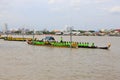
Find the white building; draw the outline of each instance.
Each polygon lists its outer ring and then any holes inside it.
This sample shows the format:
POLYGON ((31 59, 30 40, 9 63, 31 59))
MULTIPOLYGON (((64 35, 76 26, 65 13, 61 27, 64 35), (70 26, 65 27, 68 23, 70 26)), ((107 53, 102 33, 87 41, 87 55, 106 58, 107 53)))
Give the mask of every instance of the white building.
POLYGON ((5 23, 6 24, 2 25, 2 32, 5 33, 8 31, 8 25, 5 23))

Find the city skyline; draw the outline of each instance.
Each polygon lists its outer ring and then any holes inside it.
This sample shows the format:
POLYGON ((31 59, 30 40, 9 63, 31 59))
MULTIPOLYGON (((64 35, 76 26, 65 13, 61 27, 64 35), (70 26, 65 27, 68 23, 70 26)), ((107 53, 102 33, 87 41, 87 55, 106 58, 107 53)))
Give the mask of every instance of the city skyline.
MULTIPOLYGON (((120 18, 120 1, 118 0, 0 0, 0 26, 1 27, 6 23, 8 24, 8 27, 9 29, 22 28, 22 27, 32 29, 40 29, 38 30, 46 29, 50 30, 55 29, 62 29, 66 26, 64 25, 73 26, 74 26, 75 29, 81 29, 85 30, 86 28, 87 30, 94 29, 92 30, 103 29, 120 28, 120 22, 119 24, 120 18)), ((2 29, 0 28, 0 30, 2 29)))

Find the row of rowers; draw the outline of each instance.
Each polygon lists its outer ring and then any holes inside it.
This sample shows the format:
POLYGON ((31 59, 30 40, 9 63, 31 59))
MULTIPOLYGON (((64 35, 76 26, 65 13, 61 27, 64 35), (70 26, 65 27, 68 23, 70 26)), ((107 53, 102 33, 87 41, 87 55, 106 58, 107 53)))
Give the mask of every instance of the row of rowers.
MULTIPOLYGON (((87 47, 91 46, 94 47, 95 46, 94 43, 91 43, 91 44, 88 42, 72 42, 73 43, 77 43, 79 47, 80 46, 83 47, 87 47)), ((60 42, 68 44, 72 43, 70 42, 67 42, 63 41, 63 38, 61 36, 60 41, 60 42)))
POLYGON ((74 45, 74 43, 78 45, 79 46, 83 47, 87 47, 91 46, 94 47, 95 46, 94 43, 84 42, 72 42, 68 41, 70 42, 66 41, 61 41, 63 42, 59 41, 61 42, 55 41, 57 42, 52 42, 53 45, 71 45, 73 43, 74 45))

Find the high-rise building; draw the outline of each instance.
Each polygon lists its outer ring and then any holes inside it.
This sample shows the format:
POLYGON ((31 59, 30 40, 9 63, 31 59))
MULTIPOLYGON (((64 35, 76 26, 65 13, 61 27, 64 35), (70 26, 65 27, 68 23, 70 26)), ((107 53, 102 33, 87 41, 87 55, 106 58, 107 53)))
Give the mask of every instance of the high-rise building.
POLYGON ((7 23, 6 23, 2 25, 2 31, 3 33, 7 33, 8 29, 8 27, 7 23))

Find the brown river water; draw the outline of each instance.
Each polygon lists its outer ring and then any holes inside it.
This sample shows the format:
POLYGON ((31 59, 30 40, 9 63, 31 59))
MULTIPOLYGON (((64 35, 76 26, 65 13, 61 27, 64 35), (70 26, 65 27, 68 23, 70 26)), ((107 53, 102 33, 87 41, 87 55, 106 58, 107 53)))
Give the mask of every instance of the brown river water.
MULTIPOLYGON (((109 41, 112 45, 109 50, 96 49, 92 49, 78 48, 80 49, 72 48, 62 48, 43 46, 35 46, 29 45, 25 42, 9 41, 0 40, 0 80, 120 80, 120 37, 115 37, 101 36, 103 37, 97 36, 73 36, 73 41, 86 42, 90 42, 90 43, 94 42, 97 46, 106 46, 109 41)), ((63 36, 63 40, 69 40, 69 36, 63 36)), ((41 36, 34 36, 40 39, 46 36, 43 35, 41 36)), ((54 36, 56 40, 59 40, 61 36, 54 36)))

